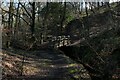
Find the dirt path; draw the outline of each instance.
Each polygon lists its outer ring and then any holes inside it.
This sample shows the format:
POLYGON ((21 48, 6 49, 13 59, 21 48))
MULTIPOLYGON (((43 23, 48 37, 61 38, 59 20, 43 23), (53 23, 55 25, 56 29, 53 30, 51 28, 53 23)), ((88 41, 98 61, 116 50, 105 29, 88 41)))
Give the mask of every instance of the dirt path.
POLYGON ((62 54, 58 54, 54 52, 42 51, 37 51, 25 52, 23 53, 29 55, 25 57, 24 63, 22 69, 23 67, 23 73, 21 73, 25 76, 20 76, 21 70, 22 56, 17 54, 15 54, 22 51, 18 51, 15 53, 15 52, 10 53, 5 51, 3 51, 4 53, 3 60, 3 64, 4 62, 3 68, 5 72, 4 80, 16 80, 17 77, 17 80, 70 80, 75 79, 80 80, 78 79, 83 80, 88 80, 89 76, 87 72, 81 64, 77 64, 69 58, 62 54), (34 56, 33 58, 32 54, 36 54, 38 56, 34 56))

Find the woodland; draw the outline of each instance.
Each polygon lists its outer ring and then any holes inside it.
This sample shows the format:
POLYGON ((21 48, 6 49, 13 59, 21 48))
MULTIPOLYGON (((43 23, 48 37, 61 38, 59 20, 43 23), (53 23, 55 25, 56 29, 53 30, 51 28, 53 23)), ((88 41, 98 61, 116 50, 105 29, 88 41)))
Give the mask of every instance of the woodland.
POLYGON ((0 2, 0 9, 1 23, 2 27, 0 27, 2 31, 2 52, 0 52, 0 56, 2 57, 2 63, 0 66, 2 69, 2 80, 120 80, 120 22, 120 2, 106 2, 102 1, 98 2, 84 2, 86 1, 80 2, 20 2, 14 1, 8 2, 2 1, 4 2, 0 2))

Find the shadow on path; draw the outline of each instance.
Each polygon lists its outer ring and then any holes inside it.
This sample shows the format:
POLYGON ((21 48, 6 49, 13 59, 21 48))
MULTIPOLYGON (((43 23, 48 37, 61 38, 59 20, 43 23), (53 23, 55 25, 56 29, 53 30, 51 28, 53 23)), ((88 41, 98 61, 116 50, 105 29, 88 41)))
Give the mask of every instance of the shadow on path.
POLYGON ((62 54, 58 54, 54 52, 50 51, 49 52, 47 51, 35 51, 25 52, 23 53, 27 55, 26 56, 24 62, 24 64, 22 68, 23 68, 23 76, 19 76, 21 63, 22 63, 22 56, 17 54, 20 52, 22 52, 24 51, 18 51, 17 49, 17 52, 12 52, 12 53, 5 51, 3 51, 4 55, 3 56, 3 61, 4 65, 2 66, 5 68, 3 68, 6 73, 5 74, 3 77, 3 80, 70 80, 75 79, 80 80, 78 79, 87 80, 91 80, 88 78, 90 78, 87 71, 84 68, 81 64, 77 64, 69 58, 66 56, 62 54), (6 65, 9 63, 9 67, 6 70, 6 65), (18 70, 18 73, 14 73, 14 71, 15 71, 18 70), (33 56, 32 54, 37 54, 37 56, 33 56), (11 64, 12 67, 10 67, 11 64), (6 62, 7 64, 5 64, 6 62))

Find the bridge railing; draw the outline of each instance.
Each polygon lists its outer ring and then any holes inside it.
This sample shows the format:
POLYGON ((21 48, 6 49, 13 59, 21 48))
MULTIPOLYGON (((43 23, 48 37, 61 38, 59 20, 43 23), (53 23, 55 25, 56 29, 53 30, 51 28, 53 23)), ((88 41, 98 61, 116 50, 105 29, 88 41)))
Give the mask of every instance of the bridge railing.
POLYGON ((67 36, 61 35, 63 36, 59 36, 55 37, 57 36, 51 37, 51 39, 49 39, 49 42, 52 42, 54 47, 58 47, 66 45, 70 45, 71 43, 70 36, 69 35, 67 36))

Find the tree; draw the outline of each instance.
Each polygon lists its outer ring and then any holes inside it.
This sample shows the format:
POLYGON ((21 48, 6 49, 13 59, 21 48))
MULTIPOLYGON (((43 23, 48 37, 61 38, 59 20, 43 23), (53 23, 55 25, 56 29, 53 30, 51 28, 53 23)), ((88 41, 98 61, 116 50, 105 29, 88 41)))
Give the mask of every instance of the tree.
POLYGON ((18 32, 18 28, 20 24, 19 25, 20 21, 20 14, 19 13, 20 3, 18 3, 16 13, 16 19, 14 20, 16 20, 15 24, 15 28, 14 32, 15 40, 17 38, 18 32))
POLYGON ((26 7, 20 2, 20 4, 24 9, 26 14, 30 20, 30 25, 29 23, 30 28, 32 37, 34 33, 35 21, 35 14, 36 16, 35 10, 36 12, 35 6, 35 2, 31 3, 29 2, 30 7, 32 8, 31 12, 33 13, 31 14, 30 14, 26 7))
POLYGON ((63 22, 65 21, 66 15, 66 2, 64 2, 64 6, 63 13, 61 16, 61 23, 60 24, 61 28, 61 32, 62 34, 63 26, 63 22))
POLYGON ((9 11, 8 26, 8 29, 7 36, 9 40, 7 40, 6 45, 7 48, 9 48, 11 43, 10 43, 12 35, 12 33, 13 29, 12 31, 13 23, 13 13, 12 15, 13 9, 13 2, 10 2, 9 11))
POLYGON ((85 3, 85 9, 87 17, 88 15, 88 6, 87 8, 88 3, 86 1, 85 3))
POLYGON ((32 18, 31 23, 31 27, 32 37, 34 33, 35 21, 35 10, 36 12, 35 7, 35 2, 33 2, 32 4, 31 2, 32 10, 32 18))

